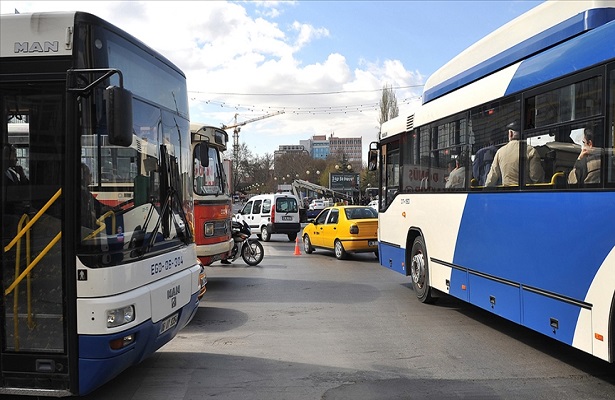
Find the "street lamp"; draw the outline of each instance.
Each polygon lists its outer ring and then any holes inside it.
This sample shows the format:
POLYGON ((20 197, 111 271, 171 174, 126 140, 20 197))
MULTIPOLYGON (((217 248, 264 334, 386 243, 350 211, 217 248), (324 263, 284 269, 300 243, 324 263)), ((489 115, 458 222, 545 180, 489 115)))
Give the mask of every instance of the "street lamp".
POLYGON ((353 192, 353 188, 352 181, 350 184, 350 188, 347 188, 347 183, 345 179, 346 172, 351 173, 352 171, 352 165, 349 163, 347 163, 343 165, 337 164, 335 165, 335 169, 338 171, 342 174, 343 181, 342 186, 343 190, 342 190, 348 197, 352 198, 354 193, 353 192))

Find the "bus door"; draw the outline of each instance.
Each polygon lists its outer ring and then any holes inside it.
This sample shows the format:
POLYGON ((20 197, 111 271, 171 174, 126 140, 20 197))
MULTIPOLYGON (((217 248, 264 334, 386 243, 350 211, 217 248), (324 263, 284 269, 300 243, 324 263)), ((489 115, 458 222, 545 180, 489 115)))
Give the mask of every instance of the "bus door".
POLYGON ((71 297, 66 295, 67 286, 66 271, 67 259, 64 255, 65 243, 65 195, 62 191, 65 131, 64 107, 65 89, 63 84, 37 84, 30 82, 26 85, 4 83, 0 84, 0 105, 3 116, 0 141, 3 150, 2 163, 0 224, 1 228, 1 275, 2 305, 0 315, 0 393, 32 394, 31 390, 48 390, 58 394, 69 394, 71 369, 75 367, 69 361, 67 348, 72 341, 66 332, 75 329, 66 308, 71 297))

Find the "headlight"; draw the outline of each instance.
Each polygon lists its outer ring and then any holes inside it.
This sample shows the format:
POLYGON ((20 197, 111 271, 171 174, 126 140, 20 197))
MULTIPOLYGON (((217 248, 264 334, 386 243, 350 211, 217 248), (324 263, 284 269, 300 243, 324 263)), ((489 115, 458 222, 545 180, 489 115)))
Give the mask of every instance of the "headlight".
POLYGON ((209 236, 213 236, 214 232, 214 224, 210 222, 204 224, 204 234, 206 237, 209 236))
POLYGON ((129 306, 111 310, 107 310, 107 327, 111 328, 123 325, 134 321, 135 316, 135 312, 134 305, 129 306))

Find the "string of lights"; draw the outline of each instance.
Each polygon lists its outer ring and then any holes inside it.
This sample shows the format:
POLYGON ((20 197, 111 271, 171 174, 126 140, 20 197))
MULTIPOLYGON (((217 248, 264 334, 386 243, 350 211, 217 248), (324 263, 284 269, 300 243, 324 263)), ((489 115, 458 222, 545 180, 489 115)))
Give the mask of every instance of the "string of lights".
MULTIPOLYGON (((231 96, 279 96, 309 96, 330 95, 334 94, 355 93, 364 93, 379 92, 383 89, 370 89, 368 90, 344 90, 324 92, 313 92, 291 93, 249 93, 227 92, 211 92, 193 91, 189 91, 189 93, 202 94, 216 95, 231 96)), ((419 88, 425 86, 422 84, 418 85, 409 85, 405 86, 389 87, 389 89, 402 89, 419 88)))
MULTIPOLYGON (((311 115, 334 114, 344 114, 376 110, 379 110, 381 104, 375 103, 348 105, 330 106, 299 107, 291 106, 268 106, 266 107, 254 105, 250 105, 232 104, 227 102, 216 100, 201 100, 195 97, 191 97, 191 101, 199 101, 209 105, 218 106, 224 109, 228 109, 236 111, 257 112, 269 113, 273 111, 284 111, 284 113, 298 115, 311 115)), ((420 99, 422 96, 413 96, 398 101, 398 104, 409 104, 420 99)))

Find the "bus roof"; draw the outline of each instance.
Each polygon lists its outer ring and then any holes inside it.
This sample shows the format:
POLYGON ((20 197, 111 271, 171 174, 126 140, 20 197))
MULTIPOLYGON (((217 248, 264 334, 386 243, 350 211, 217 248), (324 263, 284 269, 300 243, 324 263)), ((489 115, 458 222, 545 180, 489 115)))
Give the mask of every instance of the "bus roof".
POLYGON ((194 122, 190 124, 190 130, 192 135, 192 139, 193 143, 196 142, 205 141, 214 144, 214 143, 221 147, 222 147, 223 151, 226 150, 228 139, 228 133, 221 128, 205 125, 201 123, 194 123, 194 122))
POLYGON ((21 14, 4 14, 0 16, 2 22, 0 26, 0 57, 17 57, 50 55, 48 56, 66 55, 70 56, 73 50, 72 41, 72 29, 75 19, 75 12, 47 12, 45 13, 21 14))
POLYGON ((134 36, 109 22, 93 14, 80 11, 65 11, 61 12, 49 12, 14 14, 0 14, 0 58, 8 58, 42 56, 73 56, 73 43, 75 35, 74 27, 76 23, 83 23, 100 26, 117 34, 162 62, 185 78, 184 72, 167 58, 134 36))
POLYGON ((547 1, 509 22, 466 49, 430 76, 425 85, 423 96, 424 104, 546 49, 582 33, 603 25, 615 19, 615 0, 593 0, 591 1, 547 1))
MULTIPOLYGON (((609 59, 615 58, 615 48, 612 44, 612 39, 615 35, 615 20, 611 20, 593 29, 550 48, 537 53, 488 75, 465 85, 420 106, 416 109, 388 121, 381 126, 380 140, 411 130, 416 126, 422 126, 433 121, 517 92, 533 86, 597 64, 609 59), (560 54, 567 54, 563 58, 560 54)), ((615 10, 610 11, 615 14, 615 10)))

